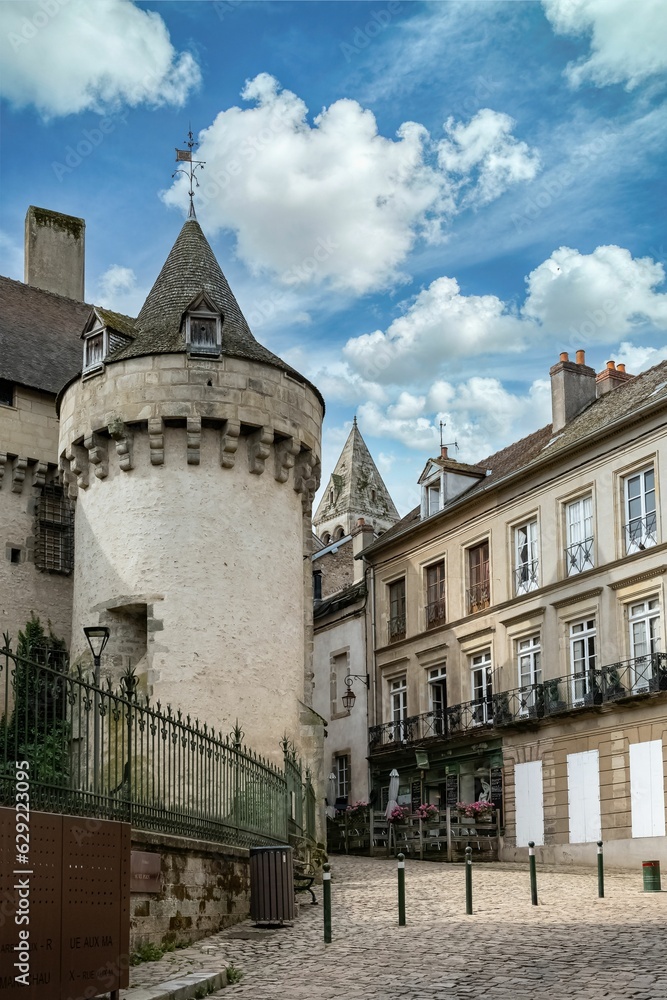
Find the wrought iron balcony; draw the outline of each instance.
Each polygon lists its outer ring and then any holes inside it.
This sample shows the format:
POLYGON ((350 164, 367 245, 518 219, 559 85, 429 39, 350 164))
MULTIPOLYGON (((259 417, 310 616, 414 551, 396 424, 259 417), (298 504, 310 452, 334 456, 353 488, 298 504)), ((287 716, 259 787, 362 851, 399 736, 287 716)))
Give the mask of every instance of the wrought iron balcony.
POLYGON ((473 586, 466 591, 467 606, 469 614, 473 614, 483 610, 490 606, 490 586, 488 580, 473 586))
POLYGON ((406 616, 404 614, 389 618, 388 627, 388 642, 390 643, 405 638, 406 634, 406 616))
POLYGON ((627 555, 657 545, 657 527, 656 512, 651 512, 644 517, 631 519, 629 523, 623 527, 626 537, 626 549, 627 555))
POLYGON ((537 559, 524 563, 517 567, 514 572, 515 582, 515 594, 518 596, 534 590, 539 587, 539 564, 537 559))
POLYGON ((426 629, 434 628, 444 623, 446 619, 445 616, 445 598, 427 604, 425 610, 425 621, 426 629))
POLYGON ((565 555, 567 571, 568 576, 575 575, 589 569, 593 568, 593 547, 594 539, 592 536, 580 542, 574 543, 565 549, 565 555))
POLYGON ((609 664, 602 667, 568 675, 494 694, 488 698, 475 700, 451 706, 441 711, 433 711, 409 717, 398 722, 387 723, 369 728, 369 744, 371 752, 430 739, 453 740, 465 735, 546 718, 556 717, 565 713, 661 691, 667 692, 667 653, 652 653, 629 660, 609 664))

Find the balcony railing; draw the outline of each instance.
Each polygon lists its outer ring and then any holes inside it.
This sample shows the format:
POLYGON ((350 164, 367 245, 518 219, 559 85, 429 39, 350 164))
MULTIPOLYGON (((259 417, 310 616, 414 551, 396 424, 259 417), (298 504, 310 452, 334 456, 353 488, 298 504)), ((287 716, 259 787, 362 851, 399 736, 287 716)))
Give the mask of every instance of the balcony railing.
POLYGON ((432 738, 455 739, 467 734, 479 732, 481 728, 492 729, 560 715, 572 711, 667 690, 667 653, 652 653, 629 660, 616 662, 599 668, 568 675, 494 694, 489 698, 454 705, 440 711, 433 711, 394 722, 371 727, 369 731, 369 743, 371 751, 384 747, 413 743, 432 738))
POLYGON ((523 564, 516 568, 514 572, 515 580, 515 594, 518 596, 537 589, 539 585, 539 567, 538 560, 536 559, 523 564))
POLYGON ((425 610, 425 623, 427 629, 435 628, 445 622, 445 598, 427 604, 425 610))
POLYGON ((389 618, 388 625, 388 642, 390 643, 405 638, 406 634, 406 616, 404 614, 389 618))
POLYGON ((657 529, 656 512, 651 512, 644 517, 638 518, 633 518, 628 524, 624 526, 624 530, 626 537, 626 549, 627 555, 657 545, 657 529))
POLYGON ((473 614, 483 610, 490 606, 490 586, 488 580, 472 586, 466 592, 467 607, 469 614, 473 614))
POLYGON ((577 574, 589 569, 593 568, 593 547, 594 539, 592 536, 580 542, 573 543, 565 549, 565 555, 567 571, 568 576, 577 574))

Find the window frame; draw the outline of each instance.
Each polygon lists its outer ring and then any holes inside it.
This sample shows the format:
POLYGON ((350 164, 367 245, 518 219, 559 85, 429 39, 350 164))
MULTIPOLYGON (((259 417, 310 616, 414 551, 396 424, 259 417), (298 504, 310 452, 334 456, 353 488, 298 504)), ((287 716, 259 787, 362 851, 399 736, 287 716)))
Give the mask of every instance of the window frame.
POLYGON ((595 567, 594 550, 594 543, 595 539, 594 524, 593 493, 590 491, 563 503, 564 530, 565 544, 564 550, 565 566, 565 575, 569 577, 577 575, 595 567), (581 507, 581 514, 576 521, 570 518, 570 512, 576 507, 581 507), (588 502, 589 508, 588 514, 583 506, 588 502))
POLYGON ((446 723, 448 703, 447 696, 447 667, 446 663, 429 668, 427 681, 430 718, 432 731, 431 735, 443 735, 446 731, 446 723), (435 697, 437 691, 439 696, 435 697))
POLYGON ((221 330, 222 322, 220 313, 207 309, 197 308, 189 311, 186 317, 186 345, 190 354, 209 356, 218 356, 221 352, 221 330), (198 320, 215 320, 215 344, 198 344, 193 341, 193 324, 198 320))
POLYGON ((399 742, 406 738, 408 713, 407 708, 407 674, 403 673, 398 677, 388 680, 389 696, 389 707, 390 721, 394 741, 399 742))
POLYGON ((468 662, 470 673, 470 680, 471 700, 473 704, 472 714, 474 726, 493 722, 493 667, 492 648, 489 646, 468 655, 468 662))
POLYGON ((527 697, 521 699, 521 705, 519 714, 523 717, 534 714, 537 707, 537 700, 536 695, 538 687, 542 683, 541 642, 541 632, 533 632, 533 633, 515 640, 515 653, 517 660, 517 667, 519 687, 522 692, 527 691, 527 697), (529 680, 525 681, 526 674, 522 669, 522 661, 525 657, 530 664, 529 673, 529 680))
POLYGON ((446 622, 446 575, 445 556, 424 567, 425 605, 424 609, 425 615, 425 629, 429 630, 438 627, 446 622), (430 578, 436 573, 436 579, 430 578))
POLYGON ((349 798, 351 786, 351 755, 348 753, 340 753, 334 755, 334 771, 336 778, 337 799, 345 799, 349 798))
POLYGON ((467 614, 475 614, 487 609, 490 605, 490 541, 488 537, 466 548, 466 569, 468 581, 468 587, 466 595, 467 614), (479 575, 480 579, 475 581, 474 577, 478 575, 472 571, 478 567, 473 566, 472 555, 486 547, 486 560, 480 560, 478 566, 483 569, 479 575))
POLYGON ((108 331, 105 326, 99 325, 84 335, 83 340, 84 341, 82 374, 87 375, 101 370, 104 366, 104 360, 108 353, 109 345, 108 331), (100 354, 92 362, 89 358, 90 346, 92 342, 100 337, 102 346, 100 354))
POLYGON ((568 623, 569 663, 569 670, 572 705, 579 706, 586 703, 588 697, 595 689, 595 682, 597 667, 597 619, 595 615, 586 615, 568 623), (579 655, 575 650, 580 643, 582 648, 579 655), (579 663, 582 667, 576 668, 579 663), (574 631, 580 627, 579 631, 574 631))
POLYGON ((654 669, 656 654, 661 654, 662 632, 662 608, 659 595, 655 593, 630 602, 626 605, 628 625, 628 636, 630 656, 630 673, 633 694, 650 688, 650 682, 656 673, 654 669), (647 647, 646 652, 638 653, 635 627, 641 624, 648 625, 648 629, 642 641, 647 647), (633 615, 633 610, 643 607, 644 611, 633 615))
POLYGON ((0 406, 15 408, 16 392, 16 384, 11 380, 0 378, 0 406))
POLYGON ((537 514, 532 514, 512 526, 513 572, 513 596, 517 598, 540 588, 540 572, 539 545, 540 541, 539 522, 537 514), (526 534, 525 543, 520 544, 519 533, 525 530, 526 534), (522 550, 525 546, 527 558, 524 560, 522 556, 522 550), (534 528, 534 537, 530 538, 532 528, 534 528))
POLYGON ((657 533, 657 486, 656 463, 652 461, 624 475, 623 480, 623 509, 624 519, 623 528, 624 544, 623 548, 624 554, 629 555, 653 547, 658 544, 657 533), (630 484, 637 479, 641 480, 641 492, 636 496, 630 497, 630 484), (630 506, 636 500, 640 501, 640 513, 631 517, 630 506), (652 485, 650 489, 646 490, 646 476, 650 473, 652 477, 652 485), (653 493, 653 507, 649 508, 647 504, 647 497, 649 493, 653 493), (633 530, 633 522, 638 525, 639 531, 633 530))
POLYGON ((63 488, 57 484, 50 484, 42 487, 35 508, 35 539, 34 560, 35 566, 39 571, 68 575, 72 573, 74 565, 74 512, 73 507, 63 488))
POLYGON ((404 576, 392 581, 387 584, 388 632, 388 643, 400 641, 405 638, 407 633, 406 596, 407 598, 406 577, 404 576), (402 594, 395 599, 392 592, 402 585, 402 594), (402 607, 402 610, 393 610, 402 607))

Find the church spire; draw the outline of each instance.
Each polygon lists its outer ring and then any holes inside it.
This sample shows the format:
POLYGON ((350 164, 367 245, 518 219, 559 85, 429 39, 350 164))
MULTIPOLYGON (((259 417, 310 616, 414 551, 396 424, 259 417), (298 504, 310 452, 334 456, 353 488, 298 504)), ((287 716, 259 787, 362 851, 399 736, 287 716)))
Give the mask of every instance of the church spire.
POLYGON ((320 539, 327 541, 349 534, 356 525, 359 518, 364 518, 367 524, 371 524, 377 533, 385 531, 399 519, 399 515, 358 427, 355 415, 350 433, 313 518, 313 529, 320 539))

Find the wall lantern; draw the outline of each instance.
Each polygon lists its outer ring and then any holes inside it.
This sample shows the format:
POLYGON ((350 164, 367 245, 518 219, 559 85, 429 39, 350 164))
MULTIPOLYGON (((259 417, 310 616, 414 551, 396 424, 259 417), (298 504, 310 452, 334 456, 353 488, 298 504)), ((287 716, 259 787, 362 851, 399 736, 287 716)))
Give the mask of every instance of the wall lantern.
POLYGON ((344 707, 347 711, 350 711, 354 705, 356 700, 356 696, 352 689, 354 679, 358 679, 364 683, 367 689, 369 688, 369 675, 354 675, 348 674, 344 679, 347 689, 341 700, 344 707))

